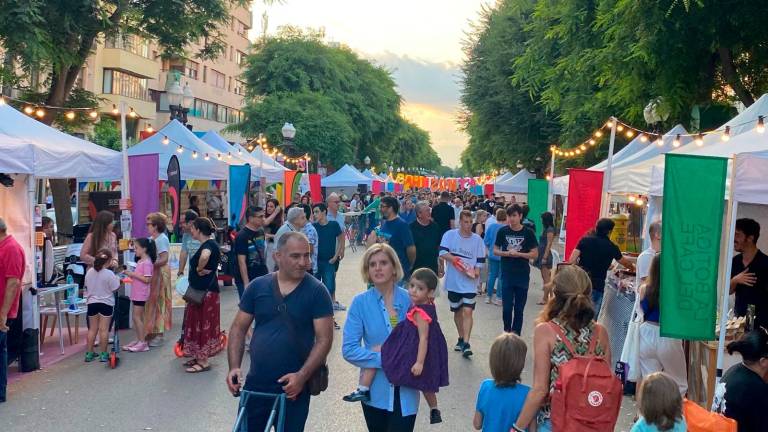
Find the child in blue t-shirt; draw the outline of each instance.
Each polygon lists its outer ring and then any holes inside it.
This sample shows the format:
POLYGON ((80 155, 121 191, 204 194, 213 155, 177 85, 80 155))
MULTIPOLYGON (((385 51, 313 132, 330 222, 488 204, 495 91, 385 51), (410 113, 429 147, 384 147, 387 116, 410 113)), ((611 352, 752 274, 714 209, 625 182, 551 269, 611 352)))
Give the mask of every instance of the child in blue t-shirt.
POLYGON ((669 376, 662 372, 657 372, 644 377, 639 392, 639 408, 641 416, 629 432, 686 432, 687 426, 683 414, 682 406, 683 402, 676 383, 669 376))
POLYGON ((527 347, 524 341, 518 336, 513 333, 503 333, 496 338, 491 347, 489 358, 490 368, 493 379, 487 379, 481 385, 477 396, 476 411, 473 423, 476 430, 481 430, 485 432, 508 432, 512 427, 524 405, 530 387, 519 383, 526 357, 527 347))

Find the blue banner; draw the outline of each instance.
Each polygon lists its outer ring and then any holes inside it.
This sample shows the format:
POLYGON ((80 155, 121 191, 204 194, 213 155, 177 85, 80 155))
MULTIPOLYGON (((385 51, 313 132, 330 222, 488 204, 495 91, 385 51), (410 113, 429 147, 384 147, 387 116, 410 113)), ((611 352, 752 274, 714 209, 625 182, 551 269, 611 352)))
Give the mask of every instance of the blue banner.
POLYGON ((229 224, 231 228, 238 228, 239 223, 243 220, 248 203, 248 196, 250 184, 251 168, 249 164, 234 166, 229 166, 229 180, 230 184, 229 199, 229 207, 230 211, 229 224))

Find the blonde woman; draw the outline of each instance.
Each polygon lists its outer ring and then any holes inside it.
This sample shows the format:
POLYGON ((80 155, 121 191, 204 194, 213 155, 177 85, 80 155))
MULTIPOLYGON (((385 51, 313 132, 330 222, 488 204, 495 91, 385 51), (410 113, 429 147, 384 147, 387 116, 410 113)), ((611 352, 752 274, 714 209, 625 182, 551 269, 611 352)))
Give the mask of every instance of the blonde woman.
POLYGON ((380 347, 400 321, 404 320, 412 302, 407 291, 396 284, 403 278, 403 271, 396 253, 388 244, 376 243, 369 247, 363 258, 361 271, 364 282, 374 285, 369 289, 355 296, 348 310, 344 330, 342 349, 343 357, 351 364, 362 369, 376 369, 376 374, 370 388, 359 387, 356 392, 344 399, 363 402, 362 408, 369 432, 406 432, 413 431, 419 404, 419 391, 411 388, 392 386, 382 370, 380 347))
POLYGON ((145 305, 145 329, 147 333, 147 341, 150 347, 157 347, 163 344, 163 336, 166 330, 170 330, 172 326, 171 276, 169 262, 170 243, 166 233, 167 218, 164 214, 156 212, 148 214, 146 221, 148 231, 156 246, 157 252, 157 258, 154 264, 154 269, 150 285, 150 294, 145 305))

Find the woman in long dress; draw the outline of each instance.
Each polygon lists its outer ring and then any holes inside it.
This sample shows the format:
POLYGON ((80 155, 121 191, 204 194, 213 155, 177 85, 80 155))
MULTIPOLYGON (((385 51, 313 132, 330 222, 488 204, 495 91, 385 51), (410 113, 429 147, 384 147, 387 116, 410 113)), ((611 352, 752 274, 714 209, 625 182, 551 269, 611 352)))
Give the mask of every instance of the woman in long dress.
POLYGON ((150 286, 150 294, 145 306, 145 324, 147 335, 147 341, 150 347, 162 346, 165 331, 172 328, 172 298, 171 275, 169 263, 169 255, 170 243, 166 233, 166 226, 167 218, 163 213, 155 212, 148 215, 146 220, 148 232, 155 242, 157 250, 157 259, 154 264, 154 270, 150 286))

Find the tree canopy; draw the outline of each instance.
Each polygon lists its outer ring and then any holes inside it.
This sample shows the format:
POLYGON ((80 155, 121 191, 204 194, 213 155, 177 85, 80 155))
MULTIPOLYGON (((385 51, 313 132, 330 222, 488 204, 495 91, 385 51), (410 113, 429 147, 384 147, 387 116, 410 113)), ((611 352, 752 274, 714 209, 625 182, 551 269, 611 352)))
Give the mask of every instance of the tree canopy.
MULTIPOLYGON (((663 128, 682 123, 691 130, 717 126, 721 119, 696 119, 698 111, 740 102, 748 106, 768 89, 768 26, 763 25, 768 17, 768 10, 762 3, 743 0, 731 2, 726 6, 714 0, 681 1, 677 0, 500 0, 495 7, 483 9, 479 22, 467 41, 463 101, 466 112, 461 121, 470 136, 470 144, 461 159, 470 169, 510 165, 510 160, 522 160, 528 167, 545 166, 550 145, 578 145, 611 115, 644 128, 643 109, 650 100, 660 97, 669 116, 663 128)), ((585 165, 605 156, 605 150, 600 148, 573 163, 585 165)))
POLYGON ((294 143, 300 150, 320 157, 321 161, 337 167, 349 162, 360 162, 368 155, 375 165, 392 160, 404 166, 422 166, 433 169, 439 166, 439 158, 430 145, 429 134, 403 119, 400 113, 401 97, 397 93, 390 72, 363 59, 346 47, 329 45, 322 41, 321 35, 291 29, 273 38, 262 39, 255 44, 247 60, 244 76, 247 98, 244 121, 233 128, 251 137, 265 132, 269 141, 274 143, 283 141, 280 130, 285 122, 293 123, 297 130, 294 143))

